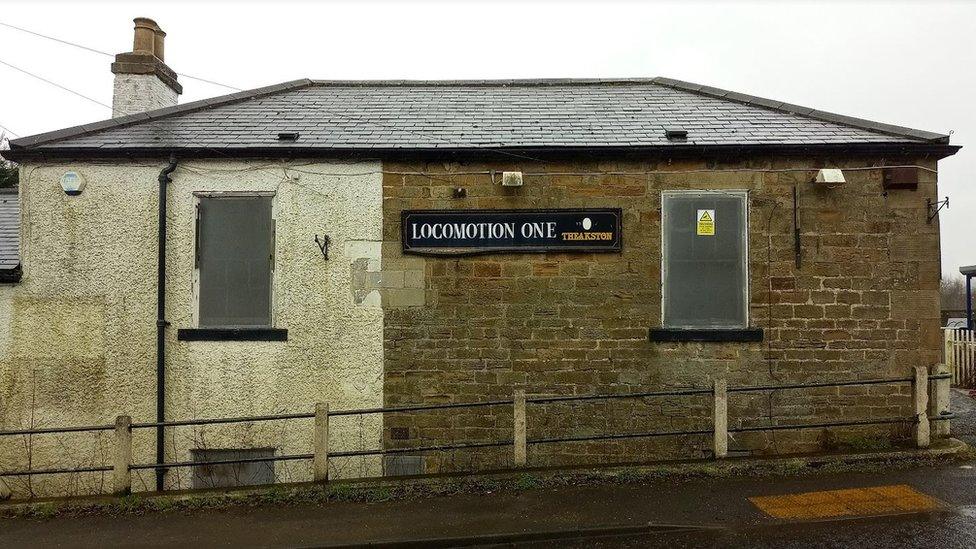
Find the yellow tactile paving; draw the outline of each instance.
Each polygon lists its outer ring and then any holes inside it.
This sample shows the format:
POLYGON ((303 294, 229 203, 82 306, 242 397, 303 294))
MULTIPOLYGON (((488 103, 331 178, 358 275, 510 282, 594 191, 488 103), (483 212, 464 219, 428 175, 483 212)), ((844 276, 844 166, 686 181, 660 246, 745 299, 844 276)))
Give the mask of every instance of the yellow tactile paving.
POLYGON ((771 496, 759 496, 748 499, 770 517, 789 520, 804 520, 851 516, 864 516, 933 510, 943 506, 939 501, 914 489, 907 485, 888 485, 874 487, 819 491, 771 496))

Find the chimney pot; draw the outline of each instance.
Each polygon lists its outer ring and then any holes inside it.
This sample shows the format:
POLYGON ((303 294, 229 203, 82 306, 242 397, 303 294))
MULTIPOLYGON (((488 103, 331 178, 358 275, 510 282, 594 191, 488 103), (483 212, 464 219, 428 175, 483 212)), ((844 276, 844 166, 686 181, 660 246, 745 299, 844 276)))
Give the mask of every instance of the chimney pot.
POLYGON ((165 61, 164 56, 164 44, 166 33, 160 29, 159 30, 158 25, 154 35, 154 55, 161 61, 165 61))
POLYGON ((137 53, 155 55, 156 32, 159 27, 153 20, 146 18, 134 18, 134 30, 133 53, 137 53))
POLYGON ((164 43, 166 34, 153 19, 140 17, 134 19, 133 51, 117 54, 111 68, 115 76, 113 99, 113 118, 176 105, 182 89, 177 80, 177 74, 164 63, 164 43))

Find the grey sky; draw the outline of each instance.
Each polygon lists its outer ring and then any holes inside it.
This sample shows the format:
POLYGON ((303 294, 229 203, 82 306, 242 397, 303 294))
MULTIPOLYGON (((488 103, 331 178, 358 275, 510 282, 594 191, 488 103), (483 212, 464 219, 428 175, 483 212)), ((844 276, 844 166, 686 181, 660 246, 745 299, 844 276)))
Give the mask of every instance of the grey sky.
MULTIPOLYGON (((668 76, 851 115, 938 132, 954 131, 952 143, 973 146, 940 163, 940 194, 950 196, 950 209, 942 211, 943 273, 957 272, 959 264, 976 264, 976 246, 971 245, 976 213, 976 108, 976 3, 836 2, 682 3, 594 2, 274 2, 43 2, 5 2, 0 20, 112 53, 131 50, 132 17, 152 17, 167 31, 166 62, 177 71, 245 88, 300 78, 474 78, 668 76)), ((109 110, 0 65, 0 124, 22 136, 109 117, 109 110)), ((29 70, 110 105, 111 101, 109 58, 0 27, 0 60, 29 70)), ((227 89, 183 78, 183 102, 226 93, 227 89)))

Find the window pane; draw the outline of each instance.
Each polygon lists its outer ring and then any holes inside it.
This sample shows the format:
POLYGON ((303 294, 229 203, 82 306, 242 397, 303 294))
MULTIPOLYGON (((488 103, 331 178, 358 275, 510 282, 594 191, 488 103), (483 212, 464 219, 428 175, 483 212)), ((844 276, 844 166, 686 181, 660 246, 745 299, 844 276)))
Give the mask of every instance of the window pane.
POLYGON ((200 203, 200 301, 199 308, 200 326, 269 326, 271 322, 270 313, 272 226, 270 197, 201 198, 200 203))
POLYGON ((746 327, 746 244, 745 195, 734 193, 703 193, 665 193, 663 201, 664 236, 663 261, 664 276, 663 299, 664 324, 668 327, 723 328, 746 327), (713 217, 714 228, 710 228, 707 219, 700 224, 700 211, 706 211, 708 217, 713 217))

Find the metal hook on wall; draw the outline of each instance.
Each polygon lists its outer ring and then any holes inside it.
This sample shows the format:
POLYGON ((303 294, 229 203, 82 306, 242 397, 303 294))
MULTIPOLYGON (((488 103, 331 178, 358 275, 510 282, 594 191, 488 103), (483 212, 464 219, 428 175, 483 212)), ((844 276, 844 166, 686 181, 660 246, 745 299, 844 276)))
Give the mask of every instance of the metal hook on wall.
POLYGON ((330 239, 327 235, 323 235, 322 239, 320 240, 319 236, 320 235, 316 234, 314 240, 321 252, 325 260, 328 260, 329 258, 328 254, 329 252, 328 248, 330 243, 330 239))

